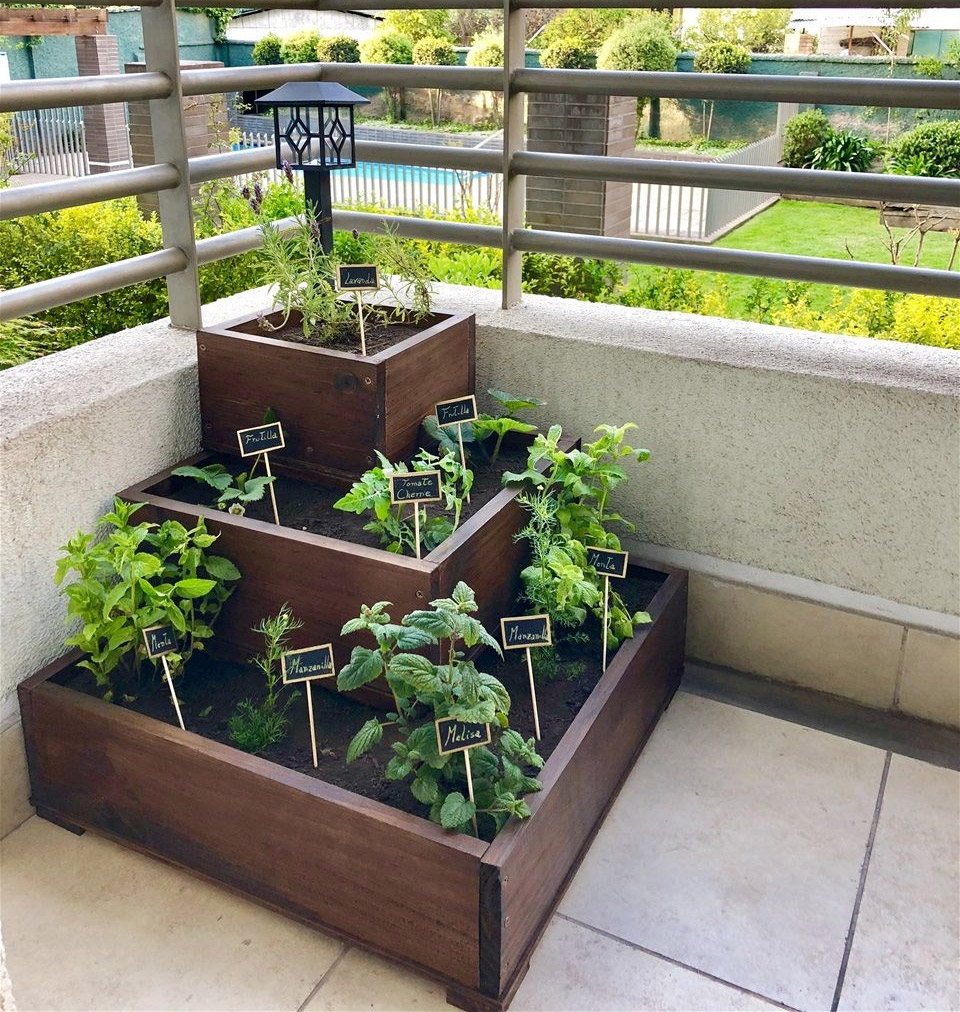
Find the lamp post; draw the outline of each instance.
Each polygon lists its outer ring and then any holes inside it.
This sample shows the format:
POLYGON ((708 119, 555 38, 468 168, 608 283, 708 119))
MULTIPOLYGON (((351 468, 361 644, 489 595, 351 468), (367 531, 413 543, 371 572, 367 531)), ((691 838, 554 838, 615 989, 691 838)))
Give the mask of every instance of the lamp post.
POLYGON ((370 101, 337 83, 329 82, 290 82, 256 100, 256 106, 273 109, 277 168, 283 169, 285 144, 290 150, 289 164, 291 169, 303 172, 307 213, 319 224, 321 246, 325 254, 331 253, 333 248, 332 209, 330 174, 332 170, 351 168, 356 165, 354 130, 354 107, 370 101))

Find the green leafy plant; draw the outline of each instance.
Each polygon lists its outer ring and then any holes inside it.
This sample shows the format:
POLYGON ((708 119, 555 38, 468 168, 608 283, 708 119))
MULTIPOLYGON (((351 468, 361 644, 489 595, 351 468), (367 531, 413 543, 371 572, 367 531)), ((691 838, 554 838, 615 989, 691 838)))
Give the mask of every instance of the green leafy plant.
MULTIPOLYGON (((448 37, 427 35, 420 38, 415 42, 412 51, 412 62, 417 65, 440 66, 456 66, 458 62, 457 53, 448 37)), ((434 127, 440 123, 442 108, 442 89, 431 89, 428 92, 430 102, 431 122, 434 127)), ((398 11, 389 13, 404 14, 425 14, 434 12, 418 12, 398 11)))
POLYGON ((784 141, 781 160, 785 167, 804 168, 812 154, 826 139, 832 132, 832 128, 825 114, 819 109, 814 108, 800 113, 790 118, 784 129, 784 141))
POLYGON ((283 63, 282 49, 283 43, 280 37, 273 33, 269 33, 258 40, 253 47, 251 57, 255 65, 274 65, 283 63))
MULTIPOLYGON (((494 30, 479 34, 474 38, 466 56, 466 67, 478 67, 495 68, 503 66, 504 58, 503 37, 502 32, 494 30)), ((493 123, 499 127, 503 125, 503 116, 499 92, 484 93, 484 102, 490 99, 493 123)))
POLYGON ((942 120, 923 124, 897 138, 888 149, 889 167, 892 172, 907 174, 949 178, 960 178, 960 120, 942 120))
MULTIPOLYGON (((410 37, 392 28, 385 26, 360 45, 361 62, 365 63, 382 64, 408 65, 413 63, 413 43, 410 37)), ((388 86, 384 89, 387 111, 387 117, 390 122, 398 122, 406 117, 404 88, 388 86)))
POLYGON ((320 39, 319 33, 312 29, 306 29, 291 34, 285 37, 282 42, 281 51, 282 62, 286 64, 311 63, 316 61, 317 46, 320 39))
POLYGON ((399 736, 384 774, 390 781, 411 778, 411 792, 417 800, 430 807, 429 817, 447 829, 468 832, 475 817, 487 817, 498 832, 510 817, 526 818, 531 813, 521 795, 540 790, 540 782, 524 772, 523 765, 539 769, 543 764, 533 742, 508 728, 510 697, 502 683, 465 658, 463 650, 482 645, 500 654, 500 646, 473 615, 477 608, 474 592, 460 581, 449 598, 431 601, 429 610, 413 611, 399 625, 391 623, 387 601, 363 608, 359 617, 344 624, 342 635, 365 632, 374 636, 375 648, 357 646, 337 678, 340 691, 351 691, 383 676, 394 693, 398 711, 365 722, 351 742, 346 759, 353 761, 380 742, 385 728, 395 726, 399 736), (495 737, 491 745, 470 749, 475 803, 466 798, 464 763, 460 754, 439 755, 433 720, 449 717, 472 723, 491 723, 495 737), (408 652, 443 642, 447 645, 446 658, 439 664, 421 655, 408 652), (421 706, 431 711, 431 721, 419 724, 417 715, 421 706))
POLYGON ((761 53, 782 53, 785 35, 791 16, 790 8, 775 9, 729 8, 705 8, 700 10, 695 28, 685 41, 696 50, 706 44, 721 41, 742 45, 748 52, 761 53))
MULTIPOLYGON (((630 422, 621 426, 599 425, 595 431, 600 437, 578 449, 564 451, 559 444, 563 430, 557 425, 538 435, 530 449, 526 471, 505 473, 504 483, 526 483, 545 495, 527 496, 524 504, 531 512, 531 524, 519 535, 531 541, 534 562, 522 574, 525 597, 556 617, 559 624, 574 626, 582 623, 588 608, 602 620, 601 577, 586 562, 586 547, 594 546, 620 550, 620 538, 607 527, 615 522, 627 531, 634 531, 634 525, 608 507, 612 491, 628 477, 620 463, 627 457, 639 462, 649 459, 649 450, 635 448, 625 443, 626 432, 637 427, 630 422), (595 598, 583 588, 588 580, 597 591, 595 598), (538 463, 547 462, 545 472, 537 469, 538 463)), ((633 626, 650 621, 646 612, 631 613, 618 592, 610 588, 608 642, 612 647, 633 634, 633 626)))
MULTIPOLYGON (((721 39, 705 43, 697 52, 694 61, 694 70, 700 73, 723 74, 742 74, 749 73, 752 58, 749 50, 741 44, 721 39)), ((704 116, 703 137, 709 139, 711 134, 715 107, 715 100, 703 103, 704 111, 709 104, 709 116, 704 116)))
MULTIPOLYGON (((544 406, 546 402, 535 397, 515 396, 496 389, 489 389, 488 394, 502 407, 501 414, 479 413, 475 421, 464 423, 460 426, 465 447, 477 448, 487 457, 491 466, 495 466, 505 438, 509 433, 530 434, 537 432, 537 426, 516 417, 518 412, 544 406), (492 453, 487 445, 492 439, 493 443, 492 453)), ((459 455, 459 443, 456 428, 441 428, 436 415, 426 416, 422 424, 427 435, 437 441, 442 451, 459 455)))
POLYGON ((358 41, 350 36, 342 35, 335 36, 322 37, 318 40, 315 50, 315 57, 319 62, 336 63, 360 63, 360 50, 358 41))
POLYGON ((540 53, 540 66, 547 69, 591 69, 595 64, 595 54, 587 44, 574 36, 565 36, 546 46, 540 53))
POLYGON ((393 464, 379 452, 375 451, 381 465, 365 472, 343 497, 333 504, 335 509, 362 515, 369 512, 374 516, 363 528, 378 535, 381 543, 388 551, 401 554, 407 549, 416 553, 415 525, 407 504, 392 505, 390 501, 390 475, 431 470, 440 471, 442 503, 436 504, 419 520, 421 546, 431 551, 449 537, 459 525, 463 502, 473 486, 473 472, 461 465, 458 451, 446 451, 436 455, 423 448, 412 460, 410 469, 405 462, 393 464))
POLYGON ((288 693, 282 703, 280 697, 283 686, 280 657, 289 649, 289 635, 304 624, 293 615, 288 603, 284 603, 276 616, 262 619, 253 630, 264 637, 265 651, 252 660, 264 675, 267 690, 265 697, 258 704, 248 699, 239 703, 228 721, 229 736, 242 750, 257 752, 283 739, 288 725, 287 710, 298 694, 295 690, 288 693))
POLYGON ((268 485, 275 480, 273 476, 252 477, 252 471, 248 473, 241 473, 234 478, 223 465, 215 463, 203 467, 185 466, 174 469, 171 473, 176 476, 189 477, 213 488, 219 493, 216 503, 219 509, 225 509, 234 515, 244 515, 247 503, 262 500, 268 485))
POLYGON ((845 131, 832 131, 810 155, 805 167, 816 169, 839 171, 862 172, 868 171, 877 153, 877 147, 865 138, 851 132, 845 131))
POLYGON ((144 504, 129 504, 115 498, 112 510, 100 518, 99 525, 106 528, 105 536, 96 539, 93 533, 79 532, 62 547, 54 581, 60 586, 70 573, 78 577, 62 589, 68 600, 68 620, 79 620, 81 628, 66 639, 66 645, 78 647, 87 656, 77 664, 91 672, 107 698, 112 698, 114 672, 138 677, 146 654, 141 631, 150 626, 169 623, 178 632, 179 650, 166 656, 173 673, 178 674, 196 650, 204 650, 204 641, 213 635, 213 626, 240 573, 229 559, 206 553, 218 537, 207 532, 202 518, 192 530, 175 521, 133 524, 132 517, 144 504))
MULTIPOLYGON (((283 312, 282 321, 274 328, 263 320, 264 329, 281 329, 294 312, 300 314, 304 341, 323 345, 345 336, 359 341, 359 321, 354 300, 342 296, 331 283, 342 260, 336 246, 331 254, 324 253, 318 240, 318 226, 313 219, 303 215, 292 230, 286 233, 270 222, 263 223, 263 252, 265 280, 275 288, 275 301, 283 312)), ((399 313, 408 321, 418 324, 429 316, 432 302, 431 275, 426 259, 419 248, 400 239, 392 229, 386 229, 367 237, 366 250, 381 268, 381 288, 393 298, 396 306, 367 305, 364 310, 367 322, 387 324, 399 313)))

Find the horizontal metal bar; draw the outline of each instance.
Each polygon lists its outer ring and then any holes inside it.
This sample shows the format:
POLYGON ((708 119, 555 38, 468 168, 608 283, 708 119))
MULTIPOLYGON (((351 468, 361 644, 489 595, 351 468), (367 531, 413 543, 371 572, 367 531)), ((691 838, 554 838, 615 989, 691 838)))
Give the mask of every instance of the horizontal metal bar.
POLYGON ((0 293, 0 320, 12 319, 47 310, 76 301, 186 270, 188 259, 180 248, 169 248, 35 283, 0 293))
MULTIPOLYGON (((106 6, 103 0, 76 0, 71 6, 83 8, 86 7, 93 7, 102 8, 106 6)), ((154 7, 159 6, 162 0, 137 0, 137 6, 144 7, 154 7)), ((52 0, 36 0, 36 5, 41 7, 49 5, 54 5, 52 0)))
POLYGON ((82 77, 48 78, 43 79, 5 82, 0 90, 0 112, 13 112, 21 110, 106 104, 167 97, 172 93, 173 84, 165 74, 147 72, 138 73, 82 77))
POLYGON ((173 164, 166 163, 142 167, 9 189, 0 192, 0 221, 111 199, 175 188, 180 182, 179 172, 173 164))
POLYGON ((228 178, 238 175, 261 171, 276 166, 276 159, 274 145, 254 148, 236 152, 230 152, 189 158, 189 175, 191 184, 197 184, 221 178, 228 178))
MULTIPOLYGON (((491 0, 470 0, 469 6, 465 0, 428 0, 386 0, 385 6, 378 8, 383 10, 438 9, 502 9, 502 3, 491 0)), ((257 9, 289 9, 327 12, 331 11, 342 12, 344 8, 343 0, 273 0, 257 9)), ((244 0, 225 0, 222 6, 230 8, 249 7, 249 3, 244 0)), ((192 6, 192 0, 175 0, 177 7, 192 6)))
MULTIPOLYGON (((795 8, 800 9, 823 8, 823 0, 770 0, 756 0, 740 5, 748 9, 769 8, 795 8)), ((829 5, 830 10, 875 8, 875 0, 836 0, 829 5)), ((511 0, 511 9, 540 9, 544 4, 533 0, 511 0)), ((603 0, 603 7, 608 8, 634 8, 636 4, 635 0, 603 0)), ((582 7, 583 3, 577 3, 572 0, 550 0, 550 7, 561 8, 582 7)), ((706 0, 702 3, 698 3, 699 8, 725 8, 729 6, 727 0, 706 0)), ((954 0, 921 5, 921 9, 928 7, 947 7, 952 8, 958 6, 954 0)))
POLYGON ((196 95, 267 89, 291 81, 334 80, 348 86, 387 86, 428 88, 437 87, 449 90, 476 90, 501 91, 503 72, 497 68, 449 67, 430 67, 410 65, 304 63, 273 66, 195 70, 184 70, 181 74, 181 84, 184 95, 196 95))
POLYGON ((573 255, 677 268, 682 268, 904 292, 958 298, 960 294, 960 274, 946 271, 814 257, 808 257, 655 241, 577 235, 569 233, 524 229, 511 232, 511 244, 520 251, 573 255))
POLYGON ((514 89, 530 93, 606 94, 677 98, 809 103, 916 108, 960 109, 960 86, 954 81, 735 74, 713 74, 674 72, 635 72, 588 70, 561 70, 525 68, 513 71, 512 80, 514 89))
POLYGON ((943 205, 960 207, 960 185, 956 180, 873 173, 860 173, 674 160, 558 154, 526 151, 515 154, 511 164, 512 171, 528 175, 698 186, 720 189, 802 194, 943 205))

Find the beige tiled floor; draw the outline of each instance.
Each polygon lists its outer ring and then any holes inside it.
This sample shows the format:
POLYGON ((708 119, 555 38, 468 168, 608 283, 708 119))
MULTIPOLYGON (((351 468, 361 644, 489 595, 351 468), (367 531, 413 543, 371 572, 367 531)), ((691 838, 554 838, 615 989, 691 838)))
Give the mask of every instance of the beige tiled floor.
MULTIPOLYGON (((512 1007, 517 1010, 767 1010, 771 1009, 950 1010, 959 1008, 958 807, 960 775, 729 705, 680 694, 665 716, 631 775, 537 951, 512 1007)), ((322 1012, 446 1009, 441 986, 287 921, 205 883, 87 834, 78 838, 34 817, 3 840, 0 903, 10 976, 20 1010, 246 1009, 322 1012)))

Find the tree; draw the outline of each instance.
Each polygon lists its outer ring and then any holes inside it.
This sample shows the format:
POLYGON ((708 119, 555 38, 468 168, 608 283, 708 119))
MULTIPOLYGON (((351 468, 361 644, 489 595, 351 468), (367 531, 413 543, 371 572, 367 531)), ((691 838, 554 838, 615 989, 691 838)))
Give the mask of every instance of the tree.
MULTIPOLYGON (((726 41, 717 41, 704 45, 695 55, 694 70, 701 73, 732 74, 748 73, 751 63, 751 54, 744 46, 726 41)), ((709 100, 709 118, 703 132, 705 139, 709 139, 712 128, 715 104, 715 100, 709 100)), ((705 114, 706 102, 703 106, 705 114)))
POLYGON ((431 10, 390 10, 384 16, 383 27, 399 33, 405 36, 415 43, 425 38, 451 38, 448 28, 451 13, 446 9, 435 9, 431 10))
POLYGON ((759 53, 782 52, 785 34, 791 15, 791 9, 703 8, 699 13, 696 26, 688 35, 687 44, 697 50, 710 43, 723 41, 742 45, 752 52, 759 53))
MULTIPOLYGON (((394 30, 383 28, 360 45, 361 62, 373 64, 413 64, 412 44, 409 38, 394 30)), ((383 87, 387 108, 387 118, 392 122, 397 122, 405 118, 405 97, 403 88, 395 87, 383 87)))
MULTIPOLYGON (((504 62, 503 36, 499 34, 490 32, 476 37, 467 54, 466 65, 472 67, 502 67, 504 62)), ((500 107, 500 92, 491 92, 491 99, 494 117, 498 125, 502 125, 502 115, 500 107)))
MULTIPOLYGON (((678 47, 667 25, 670 21, 663 15, 651 14, 630 20, 608 38, 601 47, 597 57, 597 68, 604 70, 647 71, 671 71, 675 69, 678 52, 678 47)), ((651 106, 649 133, 651 137, 659 137, 659 101, 655 99, 651 106)), ((648 99, 640 97, 638 101, 638 120, 642 115, 648 99)))
POLYGON ((540 52, 540 67, 551 69, 589 69, 594 66, 595 58, 589 46, 574 37, 567 37, 549 45, 540 52))
POLYGON ((344 35, 321 37, 316 46, 316 58, 319 62, 336 63, 360 63, 360 51, 358 42, 351 37, 344 35))
MULTIPOLYGON (((424 37, 415 43, 412 51, 413 63, 418 65, 441 66, 455 66, 459 62, 453 45, 448 38, 436 37, 424 37)), ((441 119, 442 88, 428 89, 430 104, 432 125, 437 126, 441 119)))
POLYGON ((642 15, 641 11, 633 9, 610 9, 582 7, 566 9, 558 15, 536 36, 535 43, 541 49, 552 47, 563 39, 574 38, 595 52, 616 30, 622 27, 627 20, 642 15))
POLYGON ((280 64, 284 62, 282 58, 282 41, 276 34, 270 33, 257 41, 252 50, 252 58, 255 65, 265 65, 280 64))

